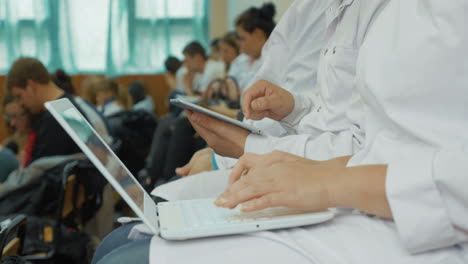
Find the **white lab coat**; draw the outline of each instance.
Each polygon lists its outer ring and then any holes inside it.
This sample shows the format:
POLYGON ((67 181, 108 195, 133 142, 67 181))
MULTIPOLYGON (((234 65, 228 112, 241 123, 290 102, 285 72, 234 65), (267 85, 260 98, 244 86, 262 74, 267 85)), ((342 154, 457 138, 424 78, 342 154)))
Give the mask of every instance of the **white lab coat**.
POLYGON ((467 158, 468 126, 466 97, 468 99, 468 61, 460 59, 468 46, 468 32, 465 19, 468 9, 468 2, 460 0, 441 2, 437 0, 392 0, 376 20, 362 47, 358 61, 356 87, 363 101, 362 108, 365 122, 360 128, 366 132, 365 146, 349 162, 348 166, 381 163, 388 164, 386 191, 395 221, 394 223, 363 215, 339 215, 333 221, 315 226, 252 234, 181 242, 166 242, 157 237, 153 237, 150 254, 152 263, 171 263, 189 260, 193 263, 235 263, 242 262, 283 263, 287 261, 295 263, 388 263, 429 264, 442 263, 459 264, 468 262, 468 195, 467 158))
MULTIPOLYGON (((315 160, 325 160, 340 156, 350 155, 359 150, 364 139, 363 132, 357 133, 360 119, 361 104, 358 95, 351 96, 355 83, 355 69, 360 47, 375 16, 388 1, 384 0, 373 0, 363 4, 357 0, 333 1, 332 5, 327 1, 299 0, 294 2, 278 25, 277 34, 272 34, 271 40, 277 44, 276 39, 284 39, 284 45, 266 45, 266 52, 273 52, 265 55, 265 62, 257 77, 286 84, 291 88, 305 86, 300 90, 305 91, 306 86, 318 93, 316 97, 295 94, 295 107, 292 113, 281 123, 292 135, 281 137, 265 136, 250 134, 247 139, 244 151, 252 153, 264 154, 279 150, 315 160), (267 58, 276 57, 272 54, 282 54, 281 49, 290 50, 295 50, 309 58, 316 58, 321 60, 317 64, 315 59, 313 63, 295 62, 302 57, 297 55, 295 60, 284 60, 290 62, 291 69, 284 67, 279 67, 275 63, 267 63, 267 58), (312 37, 317 32, 325 32, 325 28, 327 33, 323 43, 312 37), (304 22, 308 21, 310 10, 318 12, 310 24, 304 22), (288 39, 298 47, 292 49, 285 45, 288 39), (300 25, 298 34, 290 34, 295 32, 294 26, 305 24, 306 31, 300 25), (276 65, 271 67, 271 74, 265 69, 266 65, 276 65), (313 84, 318 80, 316 87, 307 86, 307 82, 313 84), (293 67, 302 63, 307 66, 293 67), (283 37, 275 37, 285 33, 283 37), (320 55, 316 54, 315 50, 319 51, 320 55), (314 48, 308 50, 309 45, 314 48), (313 72, 307 76, 308 71, 313 72)), ((238 160, 215 155, 216 164, 220 170, 232 168, 238 160)), ((200 177, 199 184, 205 184, 206 180, 202 176, 195 175, 191 177, 200 177)), ((189 198, 186 194, 174 194, 174 198, 182 196, 189 198)), ((224 183, 225 179, 220 177, 219 181, 224 183)))
POLYGON ((388 1, 387 0, 359 1, 346 0, 344 1, 335 1, 326 13, 327 22, 328 26, 326 44, 322 51, 318 68, 318 100, 314 102, 308 97, 295 95, 295 107, 292 113, 281 122, 288 128, 290 134, 297 134, 281 138, 267 136, 249 135, 245 145, 245 152, 251 152, 261 154, 268 153, 274 150, 279 150, 315 160, 325 160, 339 156, 350 155, 359 150, 363 138, 353 138, 353 127, 358 120, 351 120, 347 114, 351 107, 353 100, 352 93, 355 82, 355 75, 356 63, 360 48, 375 17, 382 9, 388 1))
MULTIPOLYGON (((325 12, 330 6, 333 1, 295 0, 282 17, 262 49, 262 55, 263 61, 254 78, 249 81, 250 85, 259 80, 266 80, 297 94, 306 95, 311 98, 309 102, 315 101, 315 95, 319 90, 317 86, 317 69, 321 51, 325 43, 326 23, 326 17, 325 12)), ((269 135, 278 137, 287 135, 287 130, 278 122, 269 119, 265 119, 260 121, 244 120, 247 123, 266 131, 269 135)), ((216 155, 215 158, 219 168, 222 169, 232 168, 237 160, 223 157, 216 155)))
POLYGON ((365 53, 361 55, 358 71, 358 88, 364 102, 364 121, 362 128, 366 133, 365 147, 350 160, 349 166, 364 164, 388 164, 386 191, 399 233, 406 248, 412 252, 420 252, 452 245, 468 241, 468 124, 467 114, 468 110, 468 61, 460 58, 466 57, 468 44, 468 30, 466 26, 466 16, 468 12, 468 2, 459 0, 447 2, 427 1, 393 1, 379 19, 370 33, 363 49, 365 53))

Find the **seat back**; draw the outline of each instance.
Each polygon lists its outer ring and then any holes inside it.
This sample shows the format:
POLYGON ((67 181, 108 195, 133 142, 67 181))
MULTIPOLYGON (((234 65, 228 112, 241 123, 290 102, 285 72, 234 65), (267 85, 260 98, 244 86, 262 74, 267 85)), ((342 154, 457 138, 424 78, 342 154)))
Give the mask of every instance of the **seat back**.
POLYGON ((20 255, 22 252, 23 244, 26 231, 26 215, 17 215, 10 218, 4 219, 0 224, 1 228, 0 233, 0 258, 5 257, 3 256, 20 255))

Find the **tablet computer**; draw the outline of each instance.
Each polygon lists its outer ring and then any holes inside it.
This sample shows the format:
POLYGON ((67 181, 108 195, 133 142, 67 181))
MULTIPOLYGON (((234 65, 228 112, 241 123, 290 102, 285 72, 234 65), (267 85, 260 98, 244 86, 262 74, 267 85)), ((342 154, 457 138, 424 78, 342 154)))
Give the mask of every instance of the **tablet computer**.
POLYGON ((185 101, 181 99, 172 99, 171 98, 170 103, 179 107, 185 108, 189 109, 193 111, 202 113, 217 119, 237 126, 247 130, 253 133, 263 135, 263 133, 261 129, 252 126, 244 123, 232 118, 223 115, 208 109, 192 103, 185 101))

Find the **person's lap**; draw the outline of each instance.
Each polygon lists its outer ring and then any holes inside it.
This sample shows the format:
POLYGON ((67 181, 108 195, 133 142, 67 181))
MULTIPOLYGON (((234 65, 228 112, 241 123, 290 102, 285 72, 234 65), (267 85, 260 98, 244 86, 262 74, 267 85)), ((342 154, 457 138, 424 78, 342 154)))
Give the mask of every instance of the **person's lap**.
POLYGON ((206 264, 211 263, 323 263, 351 264, 398 263, 432 264, 439 263, 465 263, 456 247, 415 255, 409 254, 399 240, 394 224, 391 222, 369 217, 362 215, 342 215, 327 223, 301 228, 297 228, 268 232, 259 232, 251 234, 179 241, 168 241, 154 236, 152 240, 150 254, 151 263, 180 263, 185 262, 206 264))
POLYGON ((140 224, 140 222, 125 225, 115 230, 105 237, 104 239, 97 249, 93 257, 92 264, 119 263, 147 263, 149 259, 149 243, 150 239, 138 240, 135 241, 128 238, 128 236, 131 230, 136 224, 140 224))

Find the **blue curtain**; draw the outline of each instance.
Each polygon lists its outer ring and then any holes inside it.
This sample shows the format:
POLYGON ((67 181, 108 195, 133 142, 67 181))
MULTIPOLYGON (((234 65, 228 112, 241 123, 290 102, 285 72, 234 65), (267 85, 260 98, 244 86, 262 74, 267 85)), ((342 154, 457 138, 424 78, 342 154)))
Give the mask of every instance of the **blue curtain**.
POLYGON ((39 59, 52 71, 58 68, 62 68, 69 73, 103 73, 110 76, 129 74, 162 72, 164 68, 163 62, 168 55, 182 56, 181 52, 185 44, 192 40, 197 40, 207 47, 208 39, 208 0, 0 0, 0 73, 5 74, 14 60, 22 56, 31 56, 39 59))

